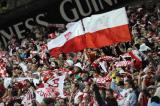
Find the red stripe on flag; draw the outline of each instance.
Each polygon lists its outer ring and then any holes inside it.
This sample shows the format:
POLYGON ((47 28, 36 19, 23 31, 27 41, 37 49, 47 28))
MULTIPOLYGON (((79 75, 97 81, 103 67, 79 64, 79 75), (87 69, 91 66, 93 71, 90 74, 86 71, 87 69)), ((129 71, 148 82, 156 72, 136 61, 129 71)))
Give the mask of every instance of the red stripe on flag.
POLYGON ((129 54, 134 60, 135 58, 135 60, 134 64, 136 68, 140 68, 142 64, 142 61, 137 57, 132 53, 134 52, 129 52, 129 54))
POLYGON ((86 41, 88 42, 86 42, 90 49, 91 48, 99 48, 105 46, 107 46, 117 43, 130 41, 131 39, 130 32, 128 27, 128 23, 127 25, 118 26, 118 27, 109 28, 95 32, 96 33, 92 33, 86 36, 86 41))

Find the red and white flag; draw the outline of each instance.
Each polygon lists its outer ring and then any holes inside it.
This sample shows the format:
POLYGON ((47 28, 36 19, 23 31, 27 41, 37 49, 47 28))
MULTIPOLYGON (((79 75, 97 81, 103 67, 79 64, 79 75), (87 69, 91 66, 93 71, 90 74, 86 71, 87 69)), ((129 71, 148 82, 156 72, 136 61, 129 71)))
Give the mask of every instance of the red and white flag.
POLYGON ((120 62, 116 62, 114 65, 117 67, 123 67, 132 66, 133 65, 131 61, 118 61, 120 62))
MULTIPOLYGON (((64 82, 66 75, 64 74, 65 75, 55 77, 55 78, 48 80, 47 83, 48 84, 55 88, 57 88, 58 91, 56 92, 59 92, 59 97, 62 97, 63 99, 64 95, 63 89, 64 87, 64 82)), ((54 88, 54 90, 55 90, 55 89, 54 88)))
POLYGON ((131 50, 133 51, 129 52, 129 54, 132 58, 133 59, 135 60, 134 65, 136 68, 140 68, 142 65, 142 58, 140 52, 137 50, 131 50))
POLYGON ((47 87, 49 88, 40 88, 35 91, 36 96, 36 100, 40 105, 42 103, 44 98, 54 98, 54 92, 51 88, 47 87))
POLYGON ((135 68, 140 68, 142 64, 142 57, 139 51, 137 50, 133 50, 129 52, 124 54, 125 55, 122 55, 123 58, 127 57, 131 57, 132 60, 135 60, 134 63, 135 68))
POLYGON ((85 18, 82 20, 83 22, 83 27, 81 21, 76 22, 70 27, 68 28, 66 32, 65 32, 55 39, 51 40, 48 44, 48 49, 50 50, 50 54, 53 56, 57 56, 61 53, 65 53, 74 52, 80 51, 86 48, 98 48, 110 45, 121 42, 126 42, 131 40, 131 37, 128 26, 128 19, 127 17, 125 8, 119 8, 121 9, 113 10, 113 11, 97 15, 94 15, 90 17, 85 18), (83 29, 84 26, 85 32, 83 29))
POLYGON ((34 98, 34 94, 32 89, 29 89, 29 90, 24 96, 22 100, 22 102, 23 106, 32 106, 33 105, 32 102, 34 98))

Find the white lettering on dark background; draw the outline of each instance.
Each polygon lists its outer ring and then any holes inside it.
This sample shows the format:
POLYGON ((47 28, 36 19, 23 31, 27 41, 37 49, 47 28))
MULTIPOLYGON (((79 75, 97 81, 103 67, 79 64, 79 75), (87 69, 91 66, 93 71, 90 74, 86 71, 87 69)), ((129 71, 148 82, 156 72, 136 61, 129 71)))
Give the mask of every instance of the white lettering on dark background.
MULTIPOLYGON (((118 4, 118 0, 67 0, 63 0, 60 5, 60 13, 63 19, 68 22, 72 22, 77 20, 81 18, 79 17, 86 17, 92 14, 93 13, 99 12, 103 10, 108 6, 110 7, 115 5, 118 4), (67 5, 72 5, 70 9, 66 8, 67 5), (84 4, 85 2, 85 7, 83 6, 84 4), (81 2, 83 1, 83 3, 81 2)), ((20 39, 24 38, 24 34, 28 28, 30 31, 33 27, 33 23, 36 23, 43 26, 48 26, 48 23, 43 20, 42 18, 45 18, 45 15, 43 14, 39 14, 35 17, 26 19, 25 21, 22 21, 8 27, 8 28, 0 30, 1 40, 1 41, 7 48, 7 41, 11 39, 13 35, 15 35, 20 39)), ((123 0, 121 1, 126 1, 124 0, 123 0)))
POLYGON ((68 3, 72 5, 74 5, 72 0, 65 0, 61 3, 60 7, 60 11, 61 15, 65 21, 70 22, 72 22, 78 20, 80 17, 78 13, 79 12, 81 16, 85 16, 84 17, 91 15, 93 12, 97 12, 104 9, 106 5, 102 3, 102 1, 106 3, 108 7, 109 6, 113 6, 113 4, 117 4, 119 2, 116 0, 83 0, 83 4, 85 2, 87 6, 88 10, 89 11, 85 11, 83 7, 82 6, 82 2, 81 4, 80 0, 75 0, 75 2, 76 6, 71 9, 70 12, 71 12, 73 16, 71 19, 70 17, 67 13, 68 11, 69 10, 64 7, 67 5, 68 5, 68 3), (92 7, 93 5, 93 9, 92 7))
POLYGON ((34 26, 30 23, 35 22, 40 25, 47 27, 48 25, 49 24, 41 19, 42 18, 46 16, 43 14, 39 14, 34 18, 29 18, 22 22, 19 22, 11 26, 9 26, 5 31, 4 29, 0 30, 0 34, 3 36, 1 36, 3 44, 4 44, 6 48, 7 46, 7 41, 11 39, 13 35, 18 35, 16 36, 20 39, 24 38, 24 34, 28 28, 30 31, 33 27, 34 26))

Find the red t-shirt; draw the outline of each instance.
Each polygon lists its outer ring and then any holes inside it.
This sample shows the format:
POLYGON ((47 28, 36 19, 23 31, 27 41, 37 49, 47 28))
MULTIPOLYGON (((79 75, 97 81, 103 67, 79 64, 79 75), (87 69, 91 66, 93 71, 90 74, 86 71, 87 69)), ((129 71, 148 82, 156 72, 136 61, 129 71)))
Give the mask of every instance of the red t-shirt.
POLYGON ((38 88, 44 88, 44 84, 43 83, 39 85, 38 88))

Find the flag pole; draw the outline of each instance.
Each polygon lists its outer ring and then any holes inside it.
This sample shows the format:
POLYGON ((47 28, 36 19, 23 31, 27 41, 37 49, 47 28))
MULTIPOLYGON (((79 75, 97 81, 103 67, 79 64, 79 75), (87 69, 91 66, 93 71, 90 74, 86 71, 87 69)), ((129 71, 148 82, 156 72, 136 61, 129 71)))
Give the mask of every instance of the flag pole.
POLYGON ((84 33, 85 31, 85 27, 84 26, 83 19, 81 19, 82 26, 83 28, 84 33))

